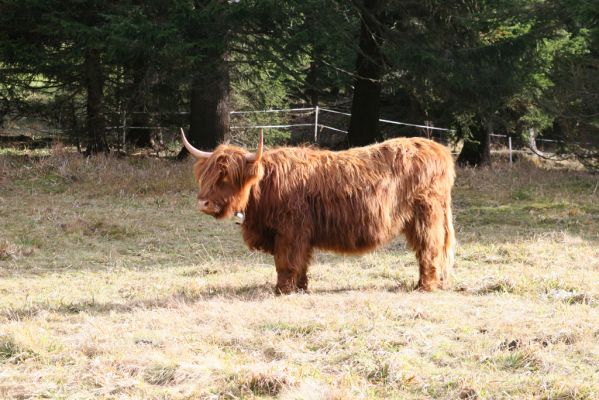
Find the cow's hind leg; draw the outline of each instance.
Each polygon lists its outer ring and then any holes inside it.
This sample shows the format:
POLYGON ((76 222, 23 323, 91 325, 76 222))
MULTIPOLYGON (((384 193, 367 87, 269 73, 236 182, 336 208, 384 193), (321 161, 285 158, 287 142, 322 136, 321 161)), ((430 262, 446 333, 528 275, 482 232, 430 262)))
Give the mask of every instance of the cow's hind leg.
POLYGON ((289 239, 282 237, 277 237, 275 243, 275 264, 277 272, 277 284, 275 290, 275 294, 288 294, 292 292, 301 290, 307 291, 308 286, 307 271, 312 253, 312 249, 307 241, 300 240, 297 238, 293 239, 289 239))
POLYGON ((404 231, 408 243, 416 253, 416 257, 419 265, 419 278, 417 289, 427 291, 436 290, 440 285, 440 273, 443 267, 444 258, 445 232, 445 208, 438 204, 430 202, 426 202, 414 207, 414 217, 405 227, 404 231))

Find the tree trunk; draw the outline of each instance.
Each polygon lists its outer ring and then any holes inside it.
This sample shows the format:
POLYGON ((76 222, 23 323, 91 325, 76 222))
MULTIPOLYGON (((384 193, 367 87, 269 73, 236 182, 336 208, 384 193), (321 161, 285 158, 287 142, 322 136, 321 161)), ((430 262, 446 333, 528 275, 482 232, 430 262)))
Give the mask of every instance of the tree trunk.
POLYGON ((2 127, 4 123, 4 118, 9 112, 10 108, 10 104, 8 98, 4 96, 2 96, 2 104, 0 107, 0 127, 2 127))
POLYGON ((319 92, 317 88, 318 65, 316 61, 312 60, 310 63, 309 69, 306 78, 306 88, 305 93, 307 97, 308 97, 310 101, 310 105, 314 107, 319 104, 319 92))
POLYGON ((383 71, 383 57, 381 51, 381 38, 380 25, 375 16, 380 0, 364 0, 364 6, 362 10, 361 27, 359 45, 360 51, 357 57, 356 68, 356 77, 354 83, 354 91, 352 103, 348 137, 350 146, 361 146, 373 143, 381 138, 378 125, 380 105, 379 101, 381 89, 380 79, 383 71))
POLYGON ((84 70, 84 84, 87 90, 86 121, 87 130, 86 147, 85 154, 89 155, 101 152, 108 152, 109 148, 106 140, 105 123, 103 112, 103 97, 104 79, 99 51, 92 49, 86 52, 83 66, 84 70))
POLYGON ((491 165, 490 142, 491 125, 482 123, 473 128, 473 138, 464 141, 464 145, 458 157, 457 161, 458 165, 465 166, 487 166, 491 165))
POLYGON ((131 110, 131 127, 128 131, 127 136, 127 143, 137 147, 149 147, 152 145, 151 136, 151 129, 143 128, 149 126, 149 115, 145 113, 146 83, 145 77, 146 75, 145 60, 138 60, 133 64, 132 71, 134 95, 132 99, 131 110))
POLYGON ((536 143, 536 137, 537 135, 536 128, 529 128, 528 139, 529 148, 535 153, 538 154, 542 154, 542 152, 538 150, 536 143))
POLYGON ((144 108, 135 107, 131 117, 131 128, 128 129, 126 138, 128 143, 133 146, 146 148, 152 146, 152 135, 151 137, 152 130, 148 128, 149 120, 148 114, 143 112, 144 108))
MULTIPOLYGON (((209 151, 214 149, 217 145, 230 137, 229 130, 230 121, 229 110, 229 71, 227 63, 222 55, 210 57, 201 69, 203 73, 199 73, 194 78, 191 85, 190 126, 188 137, 191 144, 200 149, 209 151)), ((182 159, 186 157, 188 151, 183 147, 177 158, 182 159)))

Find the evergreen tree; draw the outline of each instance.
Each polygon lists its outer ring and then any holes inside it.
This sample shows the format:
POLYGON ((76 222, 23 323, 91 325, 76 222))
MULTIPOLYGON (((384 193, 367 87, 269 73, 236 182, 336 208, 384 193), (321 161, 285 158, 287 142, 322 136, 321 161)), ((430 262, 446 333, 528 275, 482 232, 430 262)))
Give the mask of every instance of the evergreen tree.
POLYGON ((85 93, 86 115, 86 134, 85 141, 87 154, 109 150, 106 140, 104 106, 104 87, 106 79, 106 40, 111 29, 109 15, 115 10, 112 3, 101 1, 82 2, 76 1, 3 0, 0 18, 3 34, 0 40, 0 54, 4 64, 14 68, 13 73, 25 76, 41 74, 46 80, 46 85, 78 92, 82 89, 85 93))

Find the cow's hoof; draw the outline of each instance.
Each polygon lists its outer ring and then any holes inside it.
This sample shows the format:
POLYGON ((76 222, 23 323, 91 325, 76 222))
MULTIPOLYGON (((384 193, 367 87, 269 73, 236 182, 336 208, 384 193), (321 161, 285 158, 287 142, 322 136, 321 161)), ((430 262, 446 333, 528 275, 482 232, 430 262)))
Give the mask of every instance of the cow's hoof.
POLYGON ((303 281, 305 282, 300 282, 295 290, 298 293, 309 293, 308 285, 307 281, 303 281))
POLYGON ((418 284, 415 289, 416 291, 427 292, 431 292, 437 290, 439 287, 439 285, 435 283, 433 284, 426 284, 418 283, 418 284))
POLYGON ((277 296, 283 295, 287 295, 291 294, 294 290, 295 289, 287 286, 283 287, 276 286, 274 290, 274 294, 277 296))

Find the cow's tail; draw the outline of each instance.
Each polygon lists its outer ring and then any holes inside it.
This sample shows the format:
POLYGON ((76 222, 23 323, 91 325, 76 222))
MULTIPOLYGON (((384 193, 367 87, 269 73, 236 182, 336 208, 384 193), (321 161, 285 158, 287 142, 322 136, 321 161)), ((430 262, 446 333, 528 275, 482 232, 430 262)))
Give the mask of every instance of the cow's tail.
POLYGON ((446 204, 444 225, 445 237, 443 249, 443 259, 440 272, 441 284, 443 288, 448 288, 452 283, 454 276, 453 268, 455 261, 455 251, 456 243, 451 206, 451 202, 450 201, 446 204))

